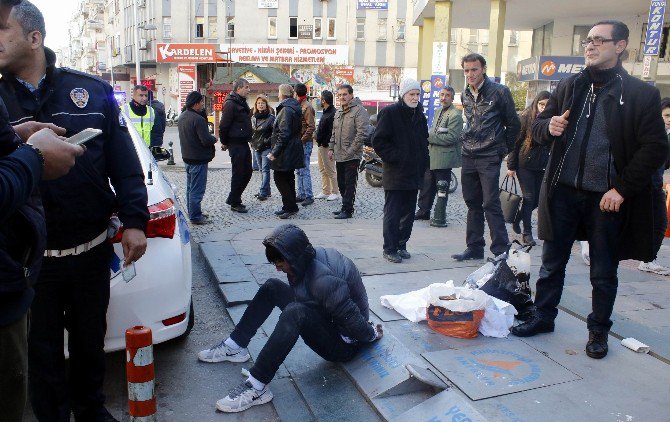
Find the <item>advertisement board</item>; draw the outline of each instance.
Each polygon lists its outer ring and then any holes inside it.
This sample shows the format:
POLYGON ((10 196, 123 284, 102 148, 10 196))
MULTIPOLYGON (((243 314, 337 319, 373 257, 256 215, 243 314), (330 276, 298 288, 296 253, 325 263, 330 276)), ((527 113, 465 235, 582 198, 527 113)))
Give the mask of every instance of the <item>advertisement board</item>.
POLYGON ((585 68, 585 60, 583 56, 537 56, 517 62, 517 75, 519 81, 532 81, 536 80, 555 81, 559 80, 580 72, 585 68))
POLYGON ((298 38, 301 39, 312 39, 313 37, 313 25, 298 25, 298 38))
POLYGON ((659 54, 661 40, 663 29, 664 16, 666 5, 666 0, 658 1, 652 0, 650 3, 650 9, 649 14, 643 54, 646 56, 655 56, 659 54))
POLYGON ((382 1, 359 0, 357 0, 357 10, 388 10, 388 0, 382 1))
POLYGON ((190 92, 197 90, 197 80, 196 65, 178 65, 178 79, 179 83, 178 90, 180 109, 183 109, 187 97, 190 92))
POLYGON ((214 63, 223 61, 223 57, 217 53, 219 46, 218 44, 184 43, 158 43, 156 50, 156 61, 160 63, 214 63))
POLYGON ((258 8, 261 9, 277 9, 279 1, 277 0, 258 0, 258 8))
POLYGON ((431 127, 436 108, 440 107, 439 95, 440 91, 446 84, 446 76, 442 75, 432 75, 430 82, 431 86, 431 90, 429 98, 427 114, 428 126, 431 127))
POLYGON ((348 64, 348 45, 320 45, 298 44, 234 44, 230 46, 227 44, 221 44, 219 51, 224 52, 230 51, 230 57, 233 62, 252 64, 288 64, 292 65, 303 64, 317 64, 344 65, 348 64))

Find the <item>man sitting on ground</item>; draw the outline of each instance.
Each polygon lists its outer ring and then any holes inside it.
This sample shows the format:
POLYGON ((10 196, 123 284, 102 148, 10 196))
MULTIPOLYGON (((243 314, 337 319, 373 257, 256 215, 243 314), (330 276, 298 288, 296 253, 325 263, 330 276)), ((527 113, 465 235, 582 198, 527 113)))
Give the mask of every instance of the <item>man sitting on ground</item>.
POLYGON ((370 324, 367 294, 358 270, 353 262, 335 249, 319 247, 312 247, 305 233, 296 225, 283 225, 276 228, 263 242, 267 259, 288 276, 288 285, 277 279, 268 279, 261 287, 245 311, 239 323, 230 336, 213 348, 201 351, 198 355, 199 360, 206 362, 246 362, 250 357, 247 347, 251 339, 276 305, 282 312, 275 328, 249 372, 249 378, 216 403, 217 409, 224 412, 241 412, 253 406, 270 402, 273 397, 267 386, 297 341, 299 336, 303 338, 305 344, 326 360, 334 362, 350 361, 364 344, 376 341, 383 336, 382 326, 370 324))

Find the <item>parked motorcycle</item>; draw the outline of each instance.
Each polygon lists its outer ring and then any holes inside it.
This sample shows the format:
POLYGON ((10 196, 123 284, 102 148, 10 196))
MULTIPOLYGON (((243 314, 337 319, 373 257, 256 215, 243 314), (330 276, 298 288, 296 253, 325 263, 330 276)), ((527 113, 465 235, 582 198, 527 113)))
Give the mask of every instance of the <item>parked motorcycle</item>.
MULTIPOLYGON (((373 187, 381 187, 383 178, 383 164, 381 159, 371 146, 363 146, 363 156, 359 165, 359 172, 363 172, 365 169, 365 178, 368 184, 373 187)), ((458 178, 452 169, 451 174, 451 179, 449 187, 449 193, 454 193, 458 187, 458 178)))
POLYGON ((166 113, 166 122, 167 126, 171 127, 177 124, 179 116, 176 111, 174 111, 172 107, 169 107, 169 108, 166 113))

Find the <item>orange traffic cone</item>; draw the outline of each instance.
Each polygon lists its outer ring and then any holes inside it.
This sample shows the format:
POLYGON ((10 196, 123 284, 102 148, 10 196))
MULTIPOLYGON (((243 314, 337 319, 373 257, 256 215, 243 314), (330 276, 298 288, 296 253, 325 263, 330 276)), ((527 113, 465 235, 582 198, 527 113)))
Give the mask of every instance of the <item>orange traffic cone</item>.
POLYGON ((126 330, 126 353, 127 360, 126 367, 127 373, 128 395, 130 422, 155 422, 157 409, 154 388, 154 380, 155 376, 153 358, 152 333, 150 327, 136 326, 126 330))

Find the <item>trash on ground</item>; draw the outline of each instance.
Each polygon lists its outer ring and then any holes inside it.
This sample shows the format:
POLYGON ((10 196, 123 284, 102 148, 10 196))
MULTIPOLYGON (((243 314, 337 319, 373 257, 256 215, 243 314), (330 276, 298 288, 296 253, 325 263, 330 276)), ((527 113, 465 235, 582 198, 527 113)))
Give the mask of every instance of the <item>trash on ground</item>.
POLYGON ((622 340, 621 343, 623 346, 628 348, 638 353, 649 353, 650 347, 636 339, 631 337, 622 340))
POLYGON ((435 331, 448 336, 460 338, 473 338, 477 336, 481 320, 484 318, 485 311, 489 306, 492 300, 487 294, 480 290, 474 290, 464 287, 457 287, 445 285, 431 285, 429 289, 429 303, 426 313, 428 325, 435 331), (448 299, 443 301, 443 297, 448 299))

